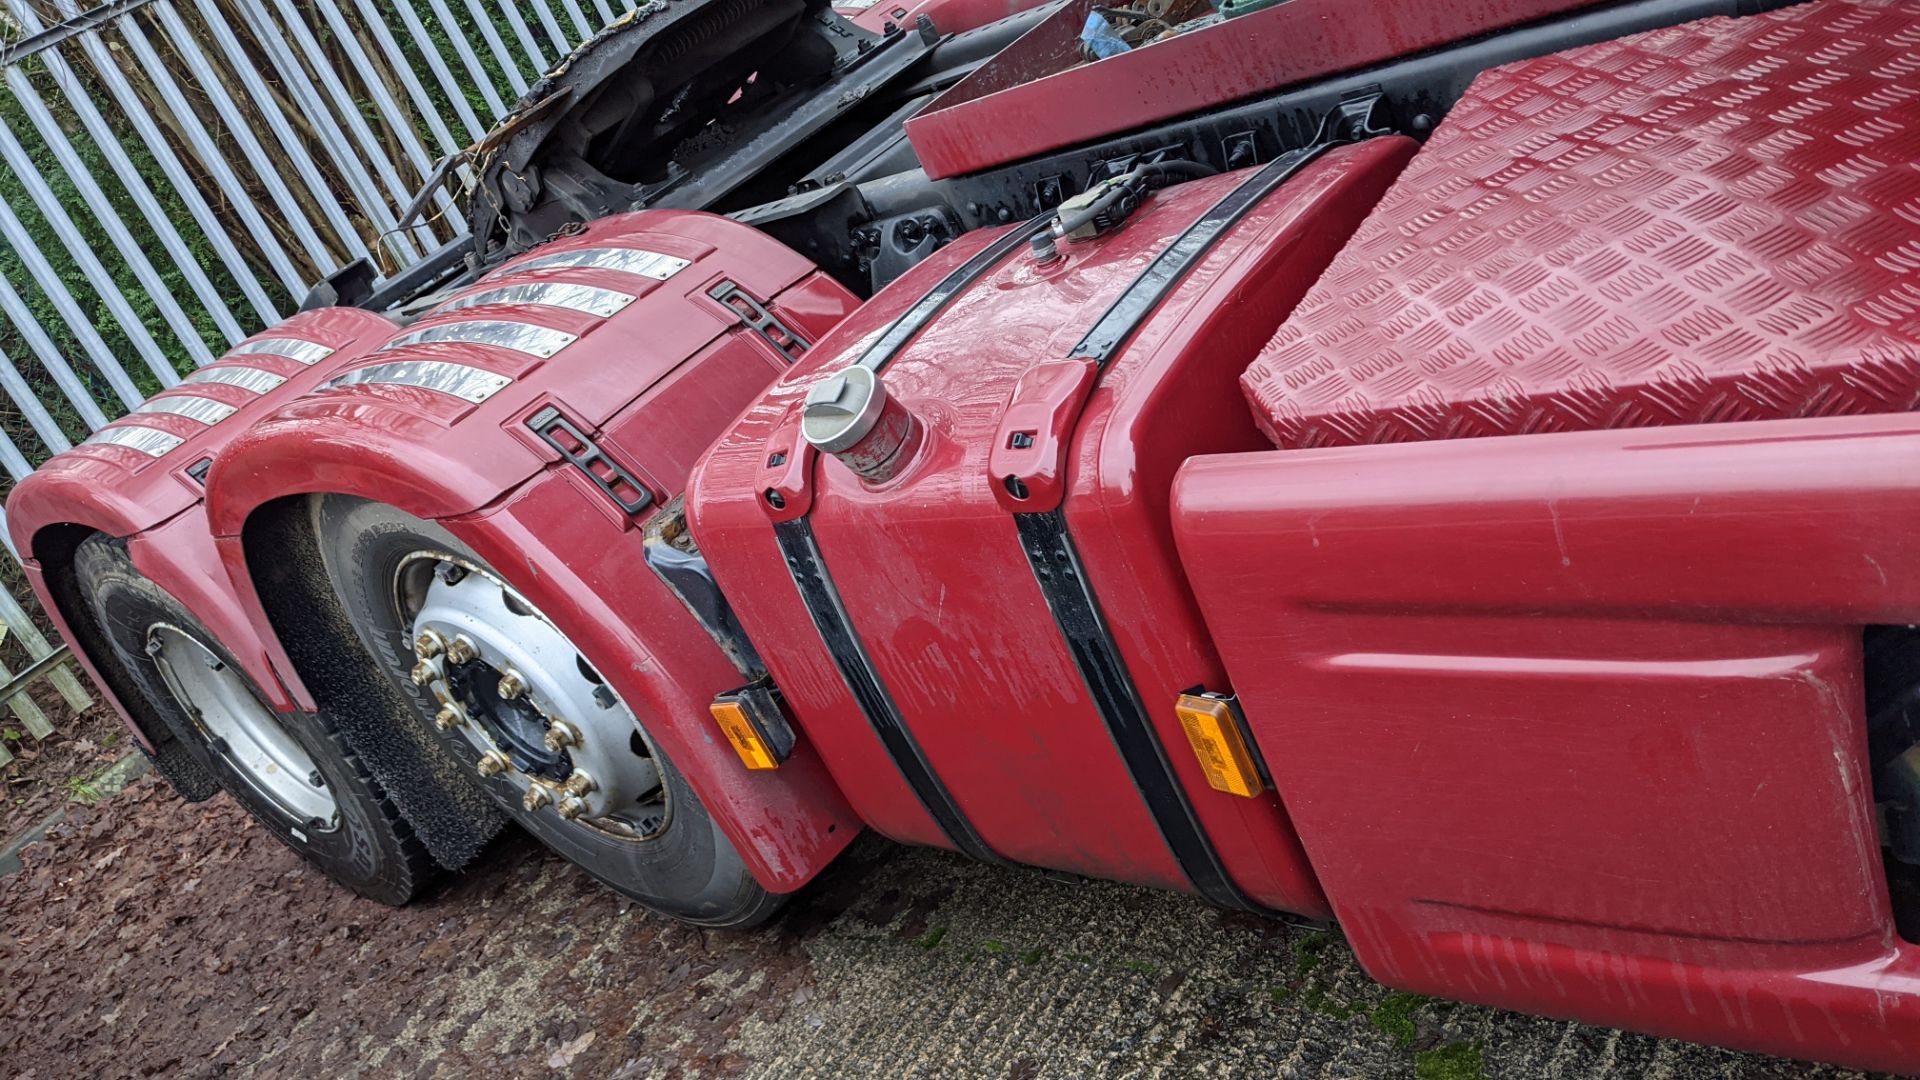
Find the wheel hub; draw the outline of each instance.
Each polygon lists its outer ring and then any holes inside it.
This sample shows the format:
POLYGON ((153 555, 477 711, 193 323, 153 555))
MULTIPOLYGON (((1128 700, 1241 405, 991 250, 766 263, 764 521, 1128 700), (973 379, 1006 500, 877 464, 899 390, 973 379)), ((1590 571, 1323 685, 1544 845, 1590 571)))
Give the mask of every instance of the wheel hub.
POLYGON ((633 840, 649 839, 666 829, 669 804, 653 748, 631 713, 566 637, 512 588, 482 569, 445 554, 421 553, 404 560, 400 570, 400 598, 417 597, 411 625, 417 662, 412 678, 439 703, 436 725, 449 735, 464 739, 476 753, 475 767, 488 782, 511 786, 528 813, 553 813, 566 822, 633 840))

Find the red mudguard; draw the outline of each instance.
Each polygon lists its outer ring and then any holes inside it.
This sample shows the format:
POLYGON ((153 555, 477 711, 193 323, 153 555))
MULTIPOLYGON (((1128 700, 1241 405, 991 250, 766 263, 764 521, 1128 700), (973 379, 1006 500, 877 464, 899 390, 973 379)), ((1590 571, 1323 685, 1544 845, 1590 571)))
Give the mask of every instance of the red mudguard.
POLYGON ((804 747, 777 773, 748 773, 713 729, 705 705, 741 678, 676 598, 644 567, 639 519, 620 510, 583 469, 566 462, 528 426, 531 417, 551 407, 612 453, 659 507, 676 495, 694 458, 730 418, 858 301, 802 258, 763 234, 716 216, 682 211, 649 211, 605 219, 510 264, 408 328, 393 346, 254 426, 220 458, 210 481, 209 513, 224 561, 256 626, 271 633, 247 564, 277 553, 247 550, 243 536, 249 515, 273 500, 314 492, 359 496, 439 521, 491 562, 595 661, 691 782, 760 882, 775 893, 799 888, 858 833, 858 825, 829 777, 804 747), (510 301, 462 307, 463 297, 500 287, 509 284, 553 283, 619 290, 637 297, 611 315, 510 301), (385 381, 380 365, 415 362, 458 365, 462 393, 385 381), (549 354, 459 340, 485 322, 515 323, 517 334, 557 344, 549 354), (577 252, 633 251, 625 269, 569 264, 577 252))
POLYGON ((1920 620, 1920 419, 1894 415, 1249 454, 1196 459, 1177 481, 1174 518, 1183 560, 1252 727, 1355 954, 1373 977, 1399 988, 1750 1049, 1907 1073, 1920 1066, 1920 948, 1895 936, 1871 804, 1860 671, 1862 626, 1920 620))
POLYGON ((1153 195, 1123 229, 1037 263, 1023 243, 997 255, 976 237, 941 253, 868 304, 782 381, 706 459, 690 500, 695 537, 758 643, 789 701, 863 816, 886 833, 988 857, 1197 892, 1225 903, 1323 916, 1328 910, 1276 797, 1247 800, 1210 790, 1172 711, 1181 690, 1226 681, 1177 569, 1164 502, 1175 467, 1192 453, 1256 448, 1260 441, 1236 394, 1235 377, 1413 153, 1410 140, 1389 138, 1336 149, 1290 173, 1284 164, 1184 184, 1153 195), (875 485, 832 457, 815 459, 791 443, 793 407, 820 374, 870 356, 876 335, 930 291, 939 296, 959 286, 943 309, 880 363, 887 387, 926 428, 925 442, 903 475, 875 485), (1078 575, 1092 585, 1107 632, 1080 640, 1086 596, 1060 593, 1078 575), (1146 271, 1179 238, 1203 253, 1163 278, 1146 271), (1075 347, 1135 318, 1104 358, 1075 347), (826 588, 835 592, 842 617, 805 602, 826 588), (767 488, 780 488, 781 508, 767 505, 767 488), (1245 198, 1243 218, 1221 210, 1245 198))
POLYGON ((389 338, 397 328, 389 320, 362 310, 332 309, 298 314, 247 341, 132 414, 105 427, 90 440, 50 460, 13 490, 8 500, 8 525, 42 607, 96 684, 150 750, 146 717, 130 712, 97 665, 114 661, 89 651, 90 634, 77 633, 64 598, 72 596, 72 548, 93 531, 128 539, 134 566, 190 609, 229 649, 276 709, 312 708, 271 640, 258 637, 235 599, 206 528, 203 500, 204 465, 255 419, 269 412, 275 403, 291 399, 389 338))

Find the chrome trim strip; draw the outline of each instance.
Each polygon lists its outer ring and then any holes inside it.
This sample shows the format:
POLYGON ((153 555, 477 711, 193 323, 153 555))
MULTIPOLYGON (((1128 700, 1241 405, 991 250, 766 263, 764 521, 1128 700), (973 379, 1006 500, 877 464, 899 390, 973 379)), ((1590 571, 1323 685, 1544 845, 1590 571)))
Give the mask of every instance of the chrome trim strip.
POLYGON ((465 294, 454 298, 434 309, 436 313, 445 313, 487 305, 529 304, 564 308, 602 317, 609 317, 619 312, 636 299, 633 294, 587 285, 558 282, 534 282, 499 286, 465 294))
POLYGON ((235 365, 199 369, 182 380, 182 384, 220 384, 236 386, 257 394, 263 394, 283 384, 286 378, 268 370, 246 366, 235 365))
POLYGON ((476 344, 497 346, 544 358, 551 357, 577 339, 576 334, 523 322, 499 320, 474 320, 441 324, 414 330, 393 339, 376 352, 383 353, 421 344, 476 344))
POLYGON ((288 337, 272 337, 246 342, 229 351, 228 356, 267 354, 285 357, 309 366, 332 355, 336 350, 331 347, 304 339, 288 337))
POLYGON ((185 441, 182 437, 154 428, 138 426, 104 428, 94 433, 83 445, 113 445, 129 448, 156 458, 163 456, 179 446, 185 441))
POLYGON ((177 394, 151 399, 136 409, 136 413, 166 413, 182 416, 210 426, 224 420, 236 411, 236 407, 212 398, 183 394, 177 394))
POLYGON ((332 389, 356 385, 391 385, 416 387, 455 396, 476 404, 483 402, 511 383, 509 377, 467 365, 441 361, 413 360, 384 363, 347 371, 328 380, 320 389, 332 389))
POLYGON ((549 254, 507 267, 490 277, 507 278, 532 270, 563 268, 595 268, 625 273, 661 281, 666 281, 691 264, 690 260, 636 248, 585 248, 549 254))

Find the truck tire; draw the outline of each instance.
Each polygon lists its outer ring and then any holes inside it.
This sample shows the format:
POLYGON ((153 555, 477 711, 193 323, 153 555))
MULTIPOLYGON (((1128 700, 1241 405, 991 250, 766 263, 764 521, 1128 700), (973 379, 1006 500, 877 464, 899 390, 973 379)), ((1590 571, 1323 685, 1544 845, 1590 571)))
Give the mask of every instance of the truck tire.
POLYGON ((744 928, 766 920, 784 900, 761 887, 682 775, 646 733, 644 724, 598 675, 596 665, 504 578, 445 529, 382 504, 339 496, 317 496, 314 508, 316 535, 326 573, 368 651, 415 705, 415 716, 524 829, 602 882, 660 914, 703 926, 744 928))
POLYGON ((224 645, 177 600, 134 568, 124 541, 97 534, 81 544, 74 557, 79 586, 109 644, 150 710, 172 731, 176 740, 244 809, 275 836, 333 880, 360 895, 390 905, 405 905, 439 873, 429 854, 325 714, 276 714, 224 645))

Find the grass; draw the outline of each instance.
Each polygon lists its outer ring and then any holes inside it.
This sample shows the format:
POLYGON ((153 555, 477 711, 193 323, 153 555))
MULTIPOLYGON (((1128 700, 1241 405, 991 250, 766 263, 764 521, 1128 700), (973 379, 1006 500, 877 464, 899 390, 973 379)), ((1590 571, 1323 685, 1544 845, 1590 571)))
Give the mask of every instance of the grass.
POLYGON ((100 769, 86 775, 70 777, 67 782, 66 788, 69 801, 75 802, 88 806, 96 805, 105 797, 94 785, 94 781, 99 777, 100 769))

